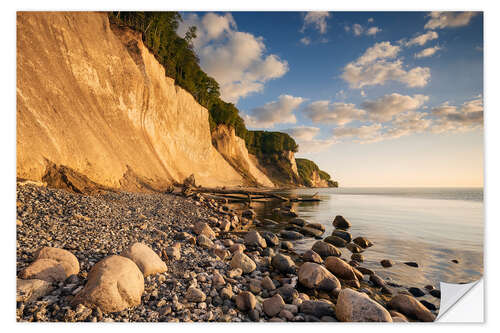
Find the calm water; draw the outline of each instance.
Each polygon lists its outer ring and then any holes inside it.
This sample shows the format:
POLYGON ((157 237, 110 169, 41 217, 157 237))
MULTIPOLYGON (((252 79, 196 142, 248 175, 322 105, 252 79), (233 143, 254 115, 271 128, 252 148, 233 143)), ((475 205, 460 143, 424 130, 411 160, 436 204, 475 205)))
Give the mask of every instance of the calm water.
MULTIPOLYGON (((332 220, 337 215, 342 215, 351 221, 352 227, 350 231, 353 237, 364 236, 371 240, 375 245, 364 252, 365 262, 363 266, 374 270, 381 276, 406 286, 416 286, 421 288, 428 284, 438 285, 439 281, 454 283, 467 282, 479 279, 483 272, 483 189, 397 188, 332 188, 330 189, 300 189, 281 192, 292 196, 307 197, 317 192, 321 202, 297 203, 294 207, 300 217, 323 224, 326 228, 325 237, 333 232, 332 220), (396 264, 391 268, 382 268, 379 263, 381 259, 390 259, 396 264), (417 261, 420 267, 414 268, 404 265, 404 261, 417 261), (459 264, 451 263, 452 259, 457 259, 459 264)), ((260 218, 278 219, 272 215, 272 208, 277 207, 275 203, 254 203, 253 207, 260 218)), ((316 239, 306 238, 293 243, 297 251, 301 253, 310 248, 316 239)), ((350 251, 341 248, 344 258, 350 258, 350 251)))

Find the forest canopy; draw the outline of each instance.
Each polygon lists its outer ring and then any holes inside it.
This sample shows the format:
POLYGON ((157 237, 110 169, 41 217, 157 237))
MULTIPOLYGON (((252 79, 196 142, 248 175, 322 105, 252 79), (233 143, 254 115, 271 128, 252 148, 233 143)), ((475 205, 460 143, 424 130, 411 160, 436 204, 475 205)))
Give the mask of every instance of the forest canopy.
POLYGON ((142 39, 144 43, 163 67, 167 76, 173 78, 176 84, 183 88, 193 95, 197 102, 208 109, 211 131, 219 124, 231 125, 235 130, 236 135, 244 139, 249 152, 258 155, 279 153, 285 150, 298 151, 298 146, 293 138, 286 133, 261 131, 249 131, 234 104, 223 101, 220 96, 220 91, 218 82, 203 71, 199 64, 199 59, 194 51, 192 42, 196 37, 196 27, 190 27, 183 37, 177 35, 177 29, 183 17, 177 12, 111 12, 109 15, 110 23, 125 26, 142 33, 142 39))

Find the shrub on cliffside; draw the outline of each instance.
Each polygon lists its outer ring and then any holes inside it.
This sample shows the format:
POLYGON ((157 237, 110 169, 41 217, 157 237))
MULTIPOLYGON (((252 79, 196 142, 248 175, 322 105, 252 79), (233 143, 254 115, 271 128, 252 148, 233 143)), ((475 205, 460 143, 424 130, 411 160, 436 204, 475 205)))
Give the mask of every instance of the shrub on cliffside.
POLYGON ((300 176, 305 186, 313 186, 313 174, 316 172, 319 176, 320 179, 326 181, 329 187, 338 187, 338 182, 331 180, 331 176, 327 172, 320 170, 318 166, 312 161, 307 159, 301 158, 296 158, 297 169, 300 176))

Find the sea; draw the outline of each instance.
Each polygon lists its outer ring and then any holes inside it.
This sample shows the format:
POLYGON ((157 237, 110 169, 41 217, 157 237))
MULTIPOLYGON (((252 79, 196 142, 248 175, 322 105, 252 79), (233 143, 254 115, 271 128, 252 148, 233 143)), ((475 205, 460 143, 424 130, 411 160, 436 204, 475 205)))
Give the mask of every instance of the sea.
MULTIPOLYGON (((422 288, 429 284, 439 288, 439 282, 458 283, 467 283, 478 280, 483 273, 484 208, 482 188, 326 188, 322 189, 309 188, 281 191, 277 193, 293 197, 310 197, 315 194, 322 201, 294 203, 294 209, 301 218, 322 224, 327 228, 323 237, 330 235, 334 229, 332 223, 336 215, 342 215, 352 223, 350 231, 353 237, 364 236, 375 244, 363 252, 365 260, 362 266, 372 269, 380 276, 397 284, 422 288), (381 259, 388 259, 394 262, 393 267, 383 268, 380 264, 381 259), (417 262, 420 267, 416 268, 403 264, 410 261, 417 262)), ((281 204, 276 201, 260 203, 251 203, 259 219, 267 218, 284 221, 271 211, 281 204)), ((316 239, 312 238, 305 238, 293 242, 295 250, 299 254, 311 248, 316 239)), ((342 257, 348 259, 352 253, 342 247, 342 257)))

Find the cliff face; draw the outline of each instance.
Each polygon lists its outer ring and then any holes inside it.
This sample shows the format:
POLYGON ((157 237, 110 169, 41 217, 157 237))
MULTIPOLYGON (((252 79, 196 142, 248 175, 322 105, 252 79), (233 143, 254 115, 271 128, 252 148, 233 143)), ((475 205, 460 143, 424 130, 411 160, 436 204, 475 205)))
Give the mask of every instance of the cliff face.
POLYGON ((321 178, 318 172, 315 170, 314 172, 313 170, 310 180, 311 182, 310 187, 329 187, 328 181, 321 178))
POLYGON ((256 160, 250 156, 243 139, 235 135, 235 131, 234 128, 223 125, 219 125, 212 133, 212 140, 213 144, 216 148, 229 163, 244 176, 249 185, 260 185, 268 187, 274 187, 273 182, 260 170, 256 166, 256 160))
MULTIPOLYGON (((64 166, 87 177, 90 181, 114 188, 135 189, 145 187, 160 189, 173 182, 181 182, 191 174, 195 175, 197 183, 206 186, 243 184, 244 179, 213 146, 208 121, 208 111, 197 103, 190 94, 175 85, 173 80, 166 77, 163 68, 145 47, 138 35, 128 30, 112 29, 105 13, 17 13, 17 177, 39 181, 54 167, 64 166)), ((265 184, 268 180, 253 170, 249 172, 265 184)), ((248 162, 248 170, 252 169, 248 162)))

